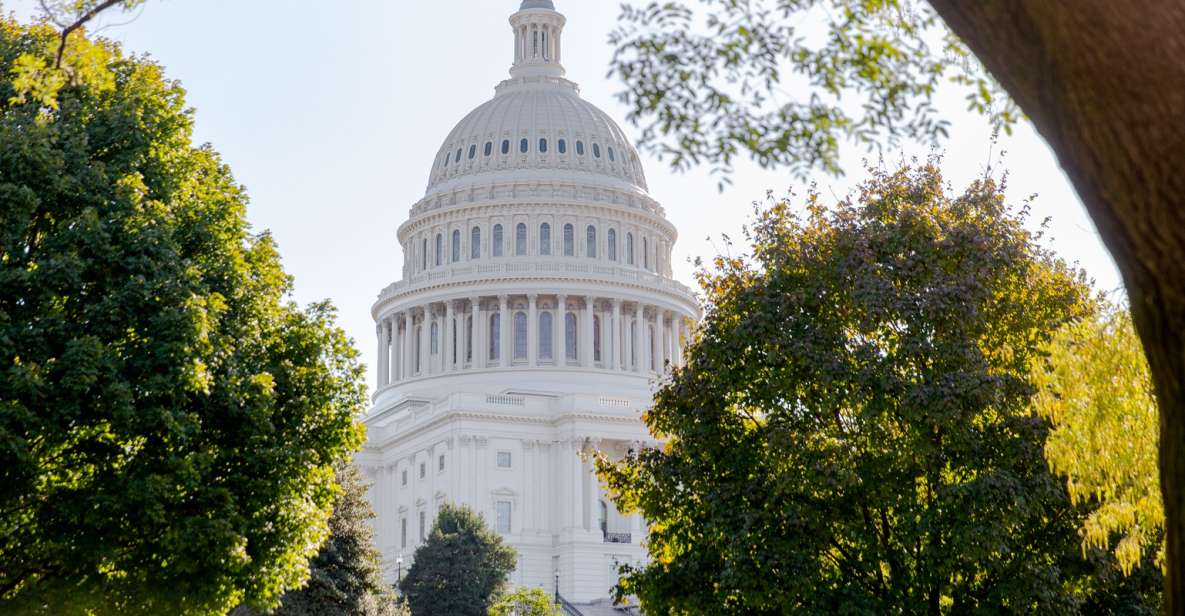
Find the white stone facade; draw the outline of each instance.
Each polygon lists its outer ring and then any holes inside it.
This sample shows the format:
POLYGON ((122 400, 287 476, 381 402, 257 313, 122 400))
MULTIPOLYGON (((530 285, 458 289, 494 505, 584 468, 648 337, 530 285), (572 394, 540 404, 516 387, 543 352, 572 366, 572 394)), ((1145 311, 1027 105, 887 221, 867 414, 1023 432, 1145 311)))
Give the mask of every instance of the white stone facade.
POLYGON ((394 582, 400 557, 405 569, 443 501, 463 503, 474 508, 520 552, 514 584, 552 589, 558 572, 560 593, 571 602, 605 599, 616 580, 616 563, 641 561, 645 524, 636 517, 618 514, 593 473, 589 452, 602 451, 612 457, 651 444, 639 414, 650 404, 654 379, 669 364, 677 364, 699 309, 691 290, 671 279, 670 256, 677 232, 648 193, 639 157, 617 124, 582 98, 560 64, 564 19, 547 0, 526 0, 510 20, 515 36, 515 60, 510 79, 499 85, 494 99, 473 111, 450 133, 432 165, 428 190, 397 233, 406 258, 402 279, 383 290, 371 312, 377 322, 378 380, 373 407, 367 416, 368 442, 358 461, 370 476, 377 538, 389 579, 394 582))

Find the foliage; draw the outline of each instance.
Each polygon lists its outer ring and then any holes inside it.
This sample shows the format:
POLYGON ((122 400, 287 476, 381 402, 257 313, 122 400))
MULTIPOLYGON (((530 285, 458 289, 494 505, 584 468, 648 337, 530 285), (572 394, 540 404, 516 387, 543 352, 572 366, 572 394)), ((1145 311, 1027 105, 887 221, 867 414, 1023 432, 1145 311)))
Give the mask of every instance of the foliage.
POLYGON ((1145 551, 1154 546, 1162 546, 1158 561, 1163 559, 1164 508, 1159 485, 1157 447, 1159 432, 1157 407, 1146 358, 1127 311, 1108 307, 1101 314, 1069 324, 1057 332, 1049 346, 1049 360, 1037 364, 1036 381, 1041 389, 1035 400, 1036 410, 1054 426, 1044 449, 1052 471, 1066 479, 1072 499, 1097 503, 1081 529, 1085 547, 1110 548, 1113 537, 1119 536, 1113 553, 1126 574, 1143 560, 1145 551))
POLYGON ((1015 107, 924 1, 908 0, 702 0, 697 3, 651 2, 644 6, 623 5, 619 28, 610 36, 616 50, 610 69, 627 87, 619 96, 630 107, 629 120, 643 126, 642 145, 660 156, 670 156, 672 166, 680 169, 707 162, 726 180, 738 154, 747 154, 764 166, 785 166, 801 177, 816 167, 840 175, 839 146, 846 138, 873 149, 894 145, 902 138, 937 142, 946 136, 948 124, 931 102, 944 80, 966 88, 968 105, 1007 130, 1019 119, 1015 107))
POLYGON ((502 537, 491 531, 480 516, 470 508, 444 503, 426 540, 416 551, 412 564, 399 586, 414 616, 485 616, 502 592, 516 564, 517 554, 513 548, 503 543, 502 537))
MULTIPOLYGON (((180 87, 147 59, 127 57, 113 44, 72 38, 93 59, 101 80, 66 85, 56 94, 57 109, 19 100, 13 79, 0 79, 0 553, 0 593, 7 613, 222 614, 240 602, 264 608, 308 576, 308 561, 324 541, 335 492, 332 464, 362 444, 362 430, 353 420, 366 401, 356 354, 325 303, 301 310, 287 299, 291 286, 269 234, 252 234, 245 219, 247 196, 212 149, 191 145, 192 118, 180 87)), ((30 56, 49 63, 56 33, 0 17, 0 75, 11 76, 15 62, 30 56)))
POLYGON ((715 272, 700 272, 708 312, 684 367, 663 386, 645 420, 664 447, 636 452, 618 463, 597 463, 621 511, 639 511, 651 522, 649 566, 627 569, 617 595, 637 594, 648 614, 863 614, 1068 613, 1080 605, 1096 571, 1080 557, 1074 527, 1080 515, 1041 457, 1048 425, 1030 412, 1029 364, 1057 326, 1085 313, 1086 283, 1035 241, 994 180, 975 181, 961 196, 947 196, 938 169, 929 166, 875 173, 857 199, 826 209, 812 193, 801 217, 784 201, 761 214, 751 234, 752 257, 718 257, 715 272))
POLYGON ((554 597, 543 589, 523 587, 501 596, 496 604, 489 611, 489 616, 563 616, 563 612, 554 602, 554 597))
MULTIPOLYGON (((373 543, 373 531, 368 521, 375 516, 366 497, 366 488, 356 466, 340 462, 334 471, 343 490, 335 502, 332 516, 329 521, 330 536, 310 564, 311 574, 305 587, 288 591, 281 599, 280 606, 270 616, 393 616, 397 613, 393 595, 382 577, 381 556, 373 543)), ((231 616, 248 616, 254 612, 240 607, 231 616)))

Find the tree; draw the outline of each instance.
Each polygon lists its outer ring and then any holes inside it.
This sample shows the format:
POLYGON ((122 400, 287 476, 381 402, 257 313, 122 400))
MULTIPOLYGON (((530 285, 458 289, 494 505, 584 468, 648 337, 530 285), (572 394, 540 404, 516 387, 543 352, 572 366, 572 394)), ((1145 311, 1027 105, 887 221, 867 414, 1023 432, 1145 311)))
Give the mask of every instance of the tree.
MULTIPOLYGON (((375 516, 365 495, 366 489, 356 465, 340 462, 334 471, 342 490, 335 503, 329 523, 330 535, 310 564, 311 575, 305 586, 285 592, 279 606, 270 616, 393 616, 397 614, 394 597, 382 577, 381 555, 373 543, 373 531, 368 521, 375 516)), ((240 606, 231 616, 252 616, 253 611, 240 606)))
POLYGON ((89 79, 62 82, 51 104, 20 96, 17 63, 29 58, 51 63, 59 35, 47 25, 24 26, 0 17, 0 358, 0 587, 5 613, 222 614, 240 602, 265 609, 308 576, 308 561, 324 541, 336 490, 332 464, 360 446, 364 434, 354 420, 365 404, 362 370, 328 303, 302 309, 287 300, 291 286, 269 234, 252 234, 245 219, 246 193, 211 148, 191 145, 192 118, 182 89, 149 60, 125 56, 115 44, 71 36, 67 62, 86 62, 89 79))
POLYGON ((967 85, 969 106, 989 114, 1004 126, 1015 120, 1014 104, 1047 140, 1091 215, 1124 278, 1134 322, 1150 366, 1161 418, 1159 465, 1166 517, 1167 600, 1169 613, 1185 612, 1185 268, 1185 209, 1179 206, 1185 187, 1185 122, 1185 64, 1177 60, 1185 43, 1185 6, 1172 0, 1117 3, 1106 0, 988 1, 944 0, 700 0, 710 14, 706 18, 683 3, 668 2, 625 12, 613 70, 627 83, 626 99, 636 123, 646 119, 644 142, 666 136, 658 150, 672 154, 674 164, 707 162, 727 170, 733 155, 747 153, 766 166, 819 167, 835 172, 835 143, 848 135, 865 144, 898 137, 940 138, 946 128, 930 101, 945 76, 967 85), (1011 97, 1006 102, 992 92, 996 83, 1011 97))
POLYGON ((627 570, 618 595, 636 594, 648 614, 862 614, 1069 613, 1093 598, 1083 593, 1097 576, 1092 564, 1081 557, 1075 531, 1082 514, 1047 468, 1041 451, 1049 426, 1031 412, 1030 364, 1058 326, 1086 314, 1087 287, 1078 275, 1040 246, 992 180, 977 181, 958 197, 947 197, 938 169, 930 166, 877 173, 862 187, 858 200, 826 208, 811 194, 803 219, 784 201, 761 214, 752 233, 752 258, 719 257, 714 271, 700 273, 708 310, 683 368, 675 371, 644 418, 664 447, 636 452, 618 463, 597 462, 621 511, 639 511, 652 524, 648 540, 651 565, 627 570))
POLYGON ((505 587, 510 574, 515 568, 517 557, 515 550, 503 542, 500 536, 488 529, 483 519, 469 507, 445 503, 441 508, 427 539, 415 552, 412 565, 399 586, 414 616, 485 616, 505 587))
POLYGON ((1051 340, 1049 359, 1037 365, 1036 380, 1039 390, 1034 402, 1039 413, 1053 424, 1044 452, 1053 471, 1067 480, 1071 498, 1096 504, 1081 531, 1086 547, 1110 547, 1114 536, 1119 536, 1113 552, 1126 575, 1146 558, 1146 551, 1154 547, 1160 552, 1164 526, 1164 513, 1156 470, 1157 414, 1148 366, 1127 312, 1108 306, 1098 315, 1065 325, 1051 340))
POLYGON ((542 589, 524 587, 503 595, 499 598, 497 603, 490 609, 489 616, 563 616, 561 609, 555 604, 554 599, 549 593, 542 589))

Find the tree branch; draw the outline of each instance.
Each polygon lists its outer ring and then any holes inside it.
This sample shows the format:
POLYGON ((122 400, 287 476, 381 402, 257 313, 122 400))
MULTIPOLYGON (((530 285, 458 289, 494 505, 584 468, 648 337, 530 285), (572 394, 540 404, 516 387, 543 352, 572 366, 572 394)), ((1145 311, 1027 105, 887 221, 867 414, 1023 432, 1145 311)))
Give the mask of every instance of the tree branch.
POLYGON ((56 55, 55 64, 54 69, 60 69, 67 41, 69 35, 83 26, 104 11, 122 2, 124 0, 105 0, 80 16, 72 23, 63 29, 60 36, 59 46, 56 55))

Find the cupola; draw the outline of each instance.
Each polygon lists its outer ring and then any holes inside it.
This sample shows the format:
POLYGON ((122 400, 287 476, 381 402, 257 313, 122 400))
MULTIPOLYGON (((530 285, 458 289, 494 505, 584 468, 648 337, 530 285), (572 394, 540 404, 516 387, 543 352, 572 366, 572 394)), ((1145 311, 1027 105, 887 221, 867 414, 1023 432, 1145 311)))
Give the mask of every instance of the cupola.
POLYGON ((562 31, 566 21, 565 17, 555 10, 552 0, 524 0, 519 11, 512 15, 510 20, 515 36, 514 63, 510 72, 514 78, 537 76, 562 77, 566 74, 561 62, 561 49, 562 31))

